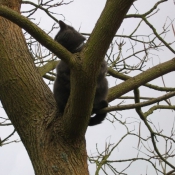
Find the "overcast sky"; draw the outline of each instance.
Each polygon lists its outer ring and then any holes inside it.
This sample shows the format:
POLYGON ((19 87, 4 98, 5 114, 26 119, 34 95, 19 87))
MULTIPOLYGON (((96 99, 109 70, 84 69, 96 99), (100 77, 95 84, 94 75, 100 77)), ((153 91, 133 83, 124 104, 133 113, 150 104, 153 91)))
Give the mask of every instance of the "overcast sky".
MULTIPOLYGON (((81 32, 86 33, 90 33, 95 25, 96 22, 105 4, 105 0, 74 0, 74 2, 66 6, 58 7, 58 13, 65 15, 65 22, 81 32)), ((21 142, 19 143, 14 143, 1 147, 0 152, 1 157, 0 162, 0 175, 34 175, 34 172, 27 154, 26 151, 21 142)), ((100 125, 93 127, 89 127, 86 134, 87 144, 87 150, 89 154, 94 154, 96 151, 96 145, 98 142, 98 147, 100 151, 105 150, 105 144, 110 142, 113 143, 117 142, 126 132, 125 128, 118 123, 111 124, 110 122, 106 120, 100 125)), ((156 16, 151 18, 150 21, 156 26, 158 30, 161 30, 168 16, 174 19, 175 15, 175 6, 172 0, 168 0, 170 2, 164 3, 160 6, 160 10, 156 16)), ((114 160, 117 155, 117 159, 128 158, 134 156, 136 156, 137 152, 135 148, 137 148, 138 140, 132 137, 128 137, 122 144, 118 146, 112 158, 114 158, 114 160)), ((171 129, 174 117, 174 113, 171 111, 157 111, 151 116, 152 121, 158 121, 160 126, 166 129, 167 133, 169 133, 171 129)), ((157 1, 153 0, 138 0, 135 4, 140 13, 146 12, 157 1)), ((154 55, 155 59, 150 63, 154 65, 167 60, 172 58, 174 56, 170 52, 162 50, 159 55, 154 55)), ((44 13, 38 13, 38 20, 41 24, 41 28, 47 31, 52 27, 48 25, 52 25, 53 21, 47 17, 42 14, 44 13)), ((146 168, 145 163, 135 163, 131 169, 129 174, 139 175, 145 173, 146 175, 146 168)), ((132 20, 125 20, 118 33, 122 33, 123 30, 126 33, 130 32, 132 28, 138 21, 132 20)), ((125 117, 123 118, 138 118, 137 114, 133 111, 129 110, 122 113, 122 115, 119 114, 115 115, 119 118, 125 117)), ((14 130, 8 126, 7 128, 0 128, 0 136, 2 139, 7 136, 7 134, 14 130)), ((170 87, 175 87, 175 82, 171 79, 175 77, 171 74, 166 77, 166 85, 170 87)), ((146 89, 142 88, 141 94, 145 95, 154 96, 158 94, 149 94, 152 92, 146 91, 146 89)), ((142 122, 142 128, 141 132, 146 134, 149 133, 142 122)), ((95 166, 93 165, 89 167, 91 175, 95 174, 94 173, 95 166)), ((0 113, 0 117, 5 117, 5 114, 1 108, 0 113)), ((172 40, 174 36, 172 32, 167 36, 172 40)), ((135 127, 138 128, 138 123, 131 125, 131 129, 135 127)), ((135 13, 135 9, 133 6, 129 13, 135 13)), ((147 174, 154 172, 152 168, 149 168, 147 174)), ((63 20, 63 17, 61 15, 57 17, 59 20, 63 20)), ((146 32, 147 28, 142 28, 142 33, 146 32)), ((160 79, 155 81, 154 80, 155 84, 160 83, 160 79)), ((50 37, 54 37, 56 33, 52 33, 50 37)), ((111 87, 115 82, 109 82, 111 87)), ((12 138, 18 138, 17 134, 12 138)), ((25 10, 27 6, 23 7, 23 10, 25 10)), ((133 93, 131 92, 128 94, 133 95, 133 93)), ((160 86, 163 86, 162 82, 160 86)), ((104 173, 99 173, 101 175, 104 173)))

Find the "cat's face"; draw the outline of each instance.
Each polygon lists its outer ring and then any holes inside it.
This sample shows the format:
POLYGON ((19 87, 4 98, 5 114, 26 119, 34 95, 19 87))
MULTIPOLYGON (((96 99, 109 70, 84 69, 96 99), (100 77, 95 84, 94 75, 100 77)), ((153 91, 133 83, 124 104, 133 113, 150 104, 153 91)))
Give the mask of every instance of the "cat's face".
POLYGON ((55 35, 55 40, 63 46, 69 51, 73 53, 77 52, 78 50, 77 48, 85 41, 85 37, 84 37, 72 27, 66 24, 62 21, 59 21, 60 29, 60 30, 56 36, 55 35))

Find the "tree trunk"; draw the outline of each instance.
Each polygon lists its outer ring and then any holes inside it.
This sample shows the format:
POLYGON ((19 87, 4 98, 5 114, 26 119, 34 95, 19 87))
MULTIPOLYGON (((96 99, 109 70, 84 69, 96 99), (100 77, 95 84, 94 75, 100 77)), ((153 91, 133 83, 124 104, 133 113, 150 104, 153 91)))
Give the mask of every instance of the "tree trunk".
MULTIPOLYGON (((89 118, 91 113, 91 109, 95 90, 95 84, 97 75, 97 71, 92 71, 88 63, 88 59, 93 66, 93 70, 99 69, 100 64, 112 38, 122 21, 124 16, 134 0, 126 0, 123 4, 126 6, 122 6, 122 0, 108 0, 106 4, 107 9, 114 7, 115 2, 118 2, 120 9, 114 9, 108 12, 109 15, 107 19, 114 27, 111 33, 107 28, 102 26, 100 20, 97 25, 101 31, 101 35, 96 38, 94 32, 91 42, 95 44, 98 49, 105 48, 99 57, 98 53, 92 48, 94 45, 88 49, 88 43, 85 49, 86 56, 82 65, 81 63, 81 59, 74 58, 75 62, 74 68, 72 71, 71 78, 72 88, 70 100, 73 103, 65 115, 61 117, 57 112, 56 103, 50 90, 43 80, 34 64, 26 44, 21 28, 15 24, 4 18, 0 17, 0 94, 0 99, 7 114, 19 135, 30 157, 36 175, 52 175, 56 174, 63 175, 88 175, 87 156, 86 150, 85 135, 89 118), (97 42, 104 33, 110 33, 110 38, 104 37, 101 39, 109 41, 106 44, 105 42, 97 42), (112 23, 114 17, 119 15, 121 9, 121 16, 116 22, 112 23), (84 95, 83 89, 87 90, 85 98, 84 95), (105 43, 105 47, 100 47, 101 43, 105 43), (74 69, 78 67, 79 69, 74 69)), ((0 0, 0 6, 6 6, 19 13, 20 5, 21 0, 0 0)), ((11 18, 9 14, 8 19, 13 18, 13 22, 17 16, 12 15, 11 18)), ((104 9, 102 16, 102 20, 107 13, 104 9)), ((66 54, 65 59, 69 60, 70 54, 66 54)), ((20 18, 16 23, 19 25, 22 23, 20 18)), ((46 46, 50 44, 50 42, 46 42, 46 46)), ((33 33, 37 36, 34 30, 33 33)))
MULTIPOLYGON (((43 80, 34 64, 27 47, 21 28, 15 24, 4 18, 0 17, 0 63, 1 67, 0 72, 0 99, 7 114, 18 133, 28 153, 34 168, 36 175, 51 175, 55 174, 88 175, 87 158, 85 142, 84 137, 73 141, 66 138, 64 133, 61 128, 61 123, 57 115, 56 106, 52 93, 43 80)), ((18 11, 20 6, 19 0, 10 0, 9 2, 5 1, 5 5, 11 4, 11 9, 18 11)))

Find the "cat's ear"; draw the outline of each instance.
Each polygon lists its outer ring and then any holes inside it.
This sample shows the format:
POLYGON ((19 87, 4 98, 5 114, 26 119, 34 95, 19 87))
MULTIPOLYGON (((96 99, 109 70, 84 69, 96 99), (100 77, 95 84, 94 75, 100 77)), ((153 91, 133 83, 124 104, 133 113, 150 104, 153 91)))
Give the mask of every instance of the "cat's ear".
POLYGON ((67 26, 63 21, 59 20, 59 21, 60 30, 64 30, 68 27, 67 26))

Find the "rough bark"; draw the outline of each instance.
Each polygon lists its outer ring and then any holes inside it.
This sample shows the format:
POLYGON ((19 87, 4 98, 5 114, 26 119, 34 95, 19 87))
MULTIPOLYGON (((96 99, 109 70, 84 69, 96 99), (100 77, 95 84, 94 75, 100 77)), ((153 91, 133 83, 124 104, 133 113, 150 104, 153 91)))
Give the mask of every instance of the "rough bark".
MULTIPOLYGON (((0 63, 1 67, 0 72, 0 98, 4 108, 18 133, 29 155, 35 171, 36 175, 70 174, 84 174, 84 175, 88 174, 86 149, 84 137, 78 139, 73 141, 66 138, 61 127, 61 123, 58 117, 55 102, 52 93, 41 77, 37 69, 34 64, 27 47, 21 28, 15 24, 4 18, 0 17, 0 63)), ((13 10, 19 9, 20 4, 16 1, 9 1, 9 3, 15 4, 13 10)), ((6 0, 6 4, 8 4, 6 0)))
POLYGON ((91 114, 92 104, 93 99, 95 92, 96 81, 99 69, 102 61, 115 34, 119 28, 124 18, 124 17, 134 1, 135 0, 107 0, 103 11, 92 33, 83 50, 77 58, 75 62, 74 66, 72 70, 71 83, 72 87, 69 101, 70 103, 74 101, 73 105, 71 105, 69 109, 66 117, 66 121, 64 122, 65 126, 70 131, 67 133, 78 133, 84 135, 85 133, 90 114, 91 114), (77 70, 82 70, 83 74, 80 75, 77 70), (68 125, 71 120, 75 125, 68 125), (74 112, 74 118, 71 116, 74 112), (78 97, 74 94, 79 94, 78 97), (75 95, 77 100, 75 102, 75 95), (81 97, 86 97, 86 101, 85 99, 81 97), (81 124, 81 128, 80 126, 78 120, 81 124), (74 127, 74 126, 76 126, 76 131, 74 127))
MULTIPOLYGON (((100 64, 112 38, 122 22, 123 18, 133 1, 129 0, 108 0, 104 11, 97 25, 97 30, 89 41, 83 52, 78 55, 71 55, 68 51, 59 55, 72 65, 71 76, 71 93, 68 106, 64 115, 60 117, 57 111, 55 101, 52 93, 48 87, 44 82, 39 72, 35 66, 28 50, 22 31, 20 27, 24 27, 29 33, 43 43, 47 48, 51 48, 56 53, 56 46, 61 53, 66 50, 57 44, 57 46, 46 37, 46 42, 44 42, 44 33, 39 33, 39 30, 31 30, 38 29, 33 26, 29 27, 29 23, 26 22, 26 27, 24 21, 18 20, 16 13, 7 14, 6 6, 19 13, 20 5, 20 0, 0 0, 0 15, 4 16, 0 18, 0 63, 1 67, 0 72, 0 98, 4 108, 8 116, 12 122, 20 137, 28 153, 34 168, 36 175, 51 175, 55 174, 64 175, 88 175, 87 156, 86 152, 85 135, 86 130, 91 111, 95 91, 96 79, 100 64), (114 28, 107 30, 107 27, 101 28, 101 23, 106 18, 114 28), (107 40, 106 44, 99 44, 100 35, 103 36, 101 40, 107 40), (114 23, 112 21, 116 17, 122 15, 114 23), (97 57, 99 51, 103 48, 105 50, 97 57), (97 34, 99 29, 101 34, 95 38, 95 33, 97 34), (98 50, 93 50, 93 42, 98 50), (106 35, 110 32, 109 39, 106 35), (9 21, 10 20, 17 23, 15 24, 9 21), (119 5, 120 9, 116 9, 119 5)), ((24 18, 19 18, 24 20, 24 18)))

